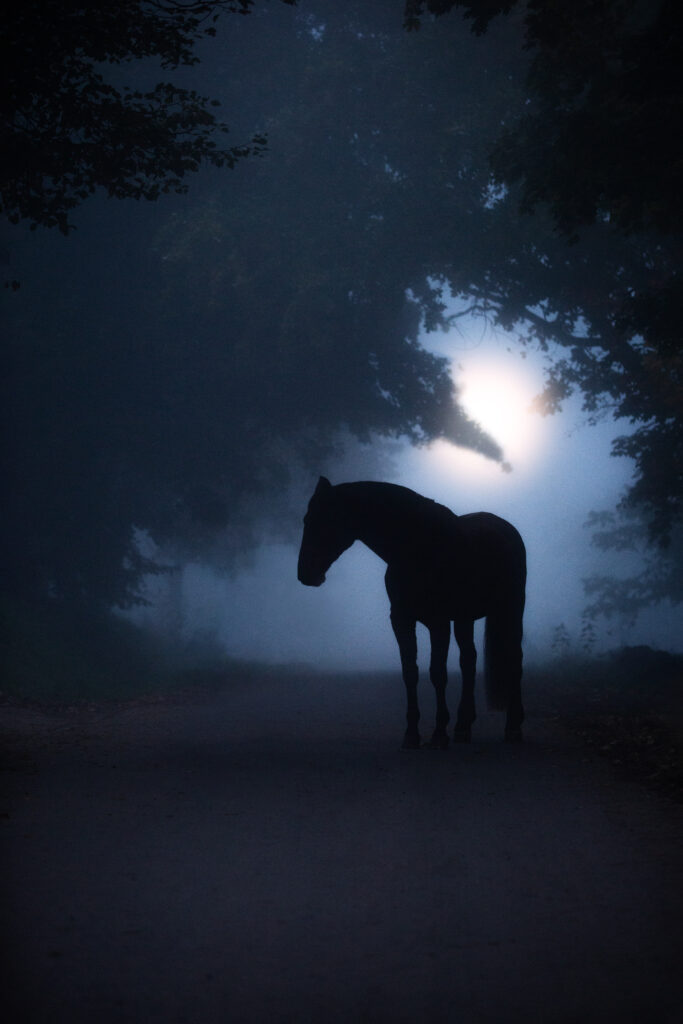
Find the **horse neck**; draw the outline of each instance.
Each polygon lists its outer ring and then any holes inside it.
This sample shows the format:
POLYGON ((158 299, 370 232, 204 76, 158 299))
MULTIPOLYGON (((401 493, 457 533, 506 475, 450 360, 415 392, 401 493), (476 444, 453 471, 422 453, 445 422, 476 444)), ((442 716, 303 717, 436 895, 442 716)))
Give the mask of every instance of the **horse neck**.
POLYGON ((347 516, 353 525, 356 538, 386 562, 390 563, 398 558, 414 540, 415 532, 414 509, 408 506, 413 504, 410 492, 406 489, 385 484, 370 482, 336 485, 347 516))

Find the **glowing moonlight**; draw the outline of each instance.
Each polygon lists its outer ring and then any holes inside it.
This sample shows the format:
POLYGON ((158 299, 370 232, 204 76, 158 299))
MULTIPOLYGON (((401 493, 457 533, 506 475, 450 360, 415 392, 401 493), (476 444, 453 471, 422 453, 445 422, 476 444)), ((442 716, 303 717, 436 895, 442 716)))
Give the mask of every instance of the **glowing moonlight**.
MULTIPOLYGON (((516 472, 532 469, 543 447, 544 420, 532 410, 533 400, 543 387, 541 369, 529 365, 510 353, 500 351, 496 353, 473 352, 461 359, 453 368, 453 376, 458 388, 459 402, 468 415, 482 427, 502 448, 505 460, 516 472)), ((500 473, 500 466, 475 453, 456 448, 445 442, 437 442, 431 446, 431 450, 441 463, 458 464, 458 469, 474 476, 500 473)))

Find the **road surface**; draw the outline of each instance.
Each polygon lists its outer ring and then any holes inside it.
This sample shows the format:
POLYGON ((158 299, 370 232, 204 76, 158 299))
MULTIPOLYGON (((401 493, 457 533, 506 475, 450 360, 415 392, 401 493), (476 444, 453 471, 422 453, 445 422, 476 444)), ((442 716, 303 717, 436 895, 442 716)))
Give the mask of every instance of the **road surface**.
MULTIPOLYGON (((503 716, 480 714, 473 742, 444 752, 398 750, 403 728, 403 697, 397 677, 332 677, 274 672, 217 690, 160 702, 53 711, 8 706, 2 709, 7 769, 3 774, 4 996, 8 1023, 129 1024, 325 1024, 329 1022, 518 1022, 639 1022, 677 1024, 683 1019, 681 814, 677 804, 617 777, 608 764, 590 757, 551 720, 530 716, 522 746, 502 743, 503 716)), ((423 686, 423 721, 429 726, 434 702, 423 686)))

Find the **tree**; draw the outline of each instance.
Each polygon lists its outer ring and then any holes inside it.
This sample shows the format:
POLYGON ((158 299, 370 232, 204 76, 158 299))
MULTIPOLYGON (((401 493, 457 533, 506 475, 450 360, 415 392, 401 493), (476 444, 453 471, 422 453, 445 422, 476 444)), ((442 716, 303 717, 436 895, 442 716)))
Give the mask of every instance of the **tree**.
MULTIPOLYGON (((552 413, 576 389, 583 393, 585 407, 594 417, 606 412, 635 428, 616 440, 612 453, 634 459, 635 477, 612 524, 615 548, 622 545, 624 524, 640 523, 638 544, 646 538, 669 568, 656 574, 657 587, 643 586, 644 575, 627 581, 640 602, 681 598, 670 566, 680 567, 680 548, 673 538, 681 522, 683 443, 681 424, 682 365, 681 356, 683 213, 680 190, 683 144, 680 128, 680 104, 683 93, 683 36, 679 6, 670 0, 645 5, 637 0, 592 0, 568 5, 542 0, 409 0, 404 9, 407 27, 419 27, 427 13, 437 16, 461 7, 476 33, 486 32, 500 14, 511 14, 515 28, 522 21, 530 63, 526 78, 527 104, 516 116, 508 120, 490 152, 500 210, 513 203, 524 215, 517 225, 514 251, 489 270, 491 285, 484 296, 487 313, 506 326, 517 326, 522 340, 559 344, 566 352, 552 360, 541 408, 552 413), (550 227, 562 245, 543 239, 550 227)), ((605 528, 597 539, 603 547, 608 544, 605 528)))
MULTIPOLYGON (((112 74, 111 69, 153 59, 166 71, 197 63, 195 46, 203 36, 215 34, 215 22, 221 12, 248 13, 254 0, 127 0, 117 4, 98 3, 80 4, 70 0, 29 0, 6 10, 0 55, 5 95, 0 126, 3 167, 0 182, 0 210, 14 224, 25 218, 34 226, 56 226, 65 234, 72 228, 68 218, 75 207, 100 187, 113 197, 155 199, 164 192, 186 190, 185 176, 205 163, 231 167, 241 158, 262 152, 266 139, 258 133, 246 144, 221 148, 216 137, 227 132, 227 126, 216 118, 211 108, 220 105, 195 91, 163 80, 150 88, 119 84, 122 74, 112 74)), ((140 76, 137 67, 128 74, 133 81, 140 76)))
POLYGON ((462 76, 464 94, 456 111, 448 96, 428 115, 432 89, 452 60, 452 48, 434 34, 428 63, 397 23, 386 33, 387 12, 328 4, 324 39, 317 40, 305 19, 292 25, 270 11, 237 21, 214 60, 221 73, 206 78, 221 98, 242 90, 241 122, 267 128, 277 156, 231 174, 229 194, 218 175, 199 178, 191 196, 154 211, 136 210, 134 217, 97 201, 82 210, 77 236, 33 249, 40 301, 34 302, 27 288, 13 297, 11 360, 14 372, 5 405, 18 443, 6 477, 17 481, 6 513, 15 539, 6 557, 16 584, 65 598, 125 604, 138 598, 140 537, 147 533, 174 557, 226 557, 252 545, 264 529, 290 529, 286 484, 294 466, 317 469, 342 438, 406 437, 419 444, 441 435, 502 461, 503 452, 460 411, 446 361, 430 355, 417 343, 421 322, 443 323, 443 306, 426 279, 445 247, 444 212, 462 221, 461 234, 469 237, 478 218, 489 170, 474 158, 473 104, 484 113, 488 89, 497 97, 492 116, 509 88, 499 56, 491 56, 492 86, 472 61, 462 76), (243 90, 258 53, 260 89, 243 90), (408 60, 417 87, 408 93, 401 86, 408 60), (419 145, 403 128, 420 124, 419 145), (441 194, 448 205, 430 207, 441 194))
MULTIPOLYGON (((234 551, 253 543, 264 523, 290 523, 285 494, 291 467, 319 465, 344 433, 358 439, 405 436, 417 444, 442 435, 502 461, 503 453, 459 412, 447 365, 419 347, 418 331, 450 326, 438 282, 533 345, 563 347, 563 358, 552 360, 545 407, 552 411, 572 389, 581 388, 593 416, 606 407, 639 427, 625 441, 643 484, 631 492, 657 537, 667 538, 679 501, 668 484, 676 451, 678 366, 664 339, 673 337, 668 312, 657 327, 658 301, 646 302, 653 280, 676 292, 674 249, 654 231, 631 233, 599 216, 570 246, 548 203, 520 216, 521 183, 494 179, 489 158, 503 126, 522 123, 530 107, 523 23, 516 15, 494 22, 478 40, 455 17, 425 23, 420 34, 402 32, 395 5, 316 0, 314 11, 284 22, 278 7, 256 9, 249 19, 236 19, 203 66, 207 91, 223 100, 239 95, 240 131, 267 130, 273 157, 234 170, 227 195, 221 177, 200 176, 191 197, 170 202, 159 215, 113 216, 106 204, 92 206, 91 243, 69 264, 56 252, 41 254, 41 303, 14 296, 13 381, 5 408, 13 413, 21 441, 12 472, 25 483, 12 495, 10 536, 24 536, 39 585, 56 593, 85 593, 105 602, 135 599, 137 539, 145 532, 174 551, 216 554, 216 536, 228 537, 234 551)), ((28 579, 14 548, 17 576, 28 579)))
POLYGON ((587 525, 593 532, 593 542, 600 550, 610 550, 629 555, 631 564, 628 570, 620 575, 595 574, 584 580, 584 589, 590 601, 584 615, 620 618, 632 626, 642 610, 667 602, 676 605, 683 602, 683 590, 681 568, 683 561, 683 531, 678 524, 672 531, 669 543, 664 548, 658 547, 654 549, 639 507, 626 506, 615 510, 591 514, 587 525))

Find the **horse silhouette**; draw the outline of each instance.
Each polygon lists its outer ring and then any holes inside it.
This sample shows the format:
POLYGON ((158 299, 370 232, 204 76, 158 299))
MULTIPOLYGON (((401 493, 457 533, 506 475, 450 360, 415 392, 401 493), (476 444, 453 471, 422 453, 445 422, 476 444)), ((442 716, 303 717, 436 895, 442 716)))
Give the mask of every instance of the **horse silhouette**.
POLYGON ((407 699, 407 727, 402 747, 420 747, 416 623, 420 622, 428 628, 431 642, 430 675, 436 694, 436 725, 429 746, 444 750, 449 744, 447 727, 450 717, 445 697, 451 621, 460 653, 462 690, 453 737, 456 742, 469 741, 475 716, 474 688, 477 656, 473 635, 475 620, 485 617, 485 688, 490 708, 506 711, 505 739, 521 741, 524 714, 521 696, 523 616, 525 600, 526 564, 525 547, 517 530, 501 517, 483 512, 457 516, 448 508, 405 487, 383 482, 359 482, 334 485, 321 476, 307 509, 298 563, 298 579, 305 585, 320 587, 330 566, 358 538, 387 563, 385 583, 391 606, 390 619, 399 648, 407 699))

